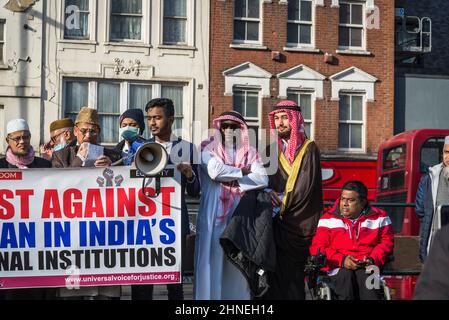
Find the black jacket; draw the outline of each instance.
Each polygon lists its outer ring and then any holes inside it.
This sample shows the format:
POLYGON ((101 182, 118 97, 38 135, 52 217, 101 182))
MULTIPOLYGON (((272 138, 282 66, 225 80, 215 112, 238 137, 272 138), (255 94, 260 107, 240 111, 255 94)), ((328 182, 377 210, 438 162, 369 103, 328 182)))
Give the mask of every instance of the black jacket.
POLYGON ((447 225, 439 230, 434 237, 427 259, 422 272, 418 280, 415 291, 414 299, 419 300, 449 300, 449 275, 448 271, 449 261, 449 225, 447 225))
POLYGON ((243 273, 249 284, 253 297, 261 297, 268 290, 267 277, 268 271, 274 272, 276 260, 276 249, 274 241, 272 225, 272 207, 270 196, 262 190, 256 190, 248 192, 243 196, 233 214, 231 220, 221 236, 220 242, 226 255, 237 268, 243 273))
MULTIPOLYGON (((51 162, 45 159, 39 157, 35 157, 34 162, 27 166, 29 168, 50 168, 52 167, 51 162)), ((17 168, 17 167, 11 164, 6 161, 6 158, 1 158, 0 161, 0 168, 12 168, 10 169, 17 168)))

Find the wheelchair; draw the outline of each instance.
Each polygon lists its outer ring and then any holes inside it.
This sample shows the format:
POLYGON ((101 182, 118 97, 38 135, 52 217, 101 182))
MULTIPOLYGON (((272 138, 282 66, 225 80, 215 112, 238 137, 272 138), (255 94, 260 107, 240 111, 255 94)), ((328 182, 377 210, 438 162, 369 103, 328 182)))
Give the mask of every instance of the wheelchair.
MULTIPOLYGON (((330 282, 330 276, 325 272, 321 270, 326 264, 326 256, 318 251, 316 256, 310 256, 307 261, 304 271, 306 275, 306 286, 307 290, 310 294, 312 300, 336 300, 336 296, 332 289, 330 282)), ((379 280, 380 288, 380 292, 382 295, 381 300, 391 300, 391 295, 390 290, 382 276, 381 275, 379 280)))

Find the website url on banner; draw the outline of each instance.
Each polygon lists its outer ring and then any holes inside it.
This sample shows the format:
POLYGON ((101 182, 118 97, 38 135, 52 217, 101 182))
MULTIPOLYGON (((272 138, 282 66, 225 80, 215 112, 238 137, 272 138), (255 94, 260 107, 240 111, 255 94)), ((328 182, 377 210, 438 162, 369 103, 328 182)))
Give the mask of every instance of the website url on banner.
POLYGON ((90 275, 91 276, 72 275, 65 278, 65 282, 67 286, 80 285, 109 284, 138 283, 147 283, 170 282, 177 282, 179 279, 179 272, 169 272, 165 273, 160 273, 138 274, 114 275, 102 275, 98 276, 90 275))

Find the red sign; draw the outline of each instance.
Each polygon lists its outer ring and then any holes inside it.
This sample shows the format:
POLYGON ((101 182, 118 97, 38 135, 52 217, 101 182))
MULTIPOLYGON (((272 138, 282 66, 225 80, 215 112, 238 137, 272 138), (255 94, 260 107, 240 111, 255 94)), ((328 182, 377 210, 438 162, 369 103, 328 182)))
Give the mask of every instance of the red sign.
POLYGON ((9 171, 3 172, 0 171, 0 181, 13 180, 22 180, 22 172, 13 172, 9 171))

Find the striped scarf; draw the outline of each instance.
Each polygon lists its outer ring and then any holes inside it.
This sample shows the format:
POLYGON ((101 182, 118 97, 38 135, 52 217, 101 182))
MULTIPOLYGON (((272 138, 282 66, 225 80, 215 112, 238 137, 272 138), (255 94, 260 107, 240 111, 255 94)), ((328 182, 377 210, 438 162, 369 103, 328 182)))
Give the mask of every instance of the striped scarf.
POLYGON ((304 142, 306 137, 305 138, 304 120, 302 116, 301 112, 286 108, 287 109, 283 109, 282 106, 291 107, 298 106, 294 101, 284 100, 279 103, 276 107, 278 107, 277 109, 269 113, 269 118, 270 128, 275 130, 276 129, 274 117, 277 113, 283 112, 287 113, 291 128, 291 135, 286 148, 284 148, 283 143, 281 138, 278 138, 278 144, 282 151, 283 151, 286 158, 292 165, 296 157, 295 156, 296 152, 301 146, 304 142))

